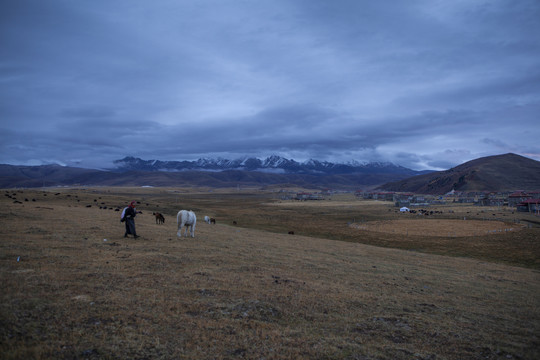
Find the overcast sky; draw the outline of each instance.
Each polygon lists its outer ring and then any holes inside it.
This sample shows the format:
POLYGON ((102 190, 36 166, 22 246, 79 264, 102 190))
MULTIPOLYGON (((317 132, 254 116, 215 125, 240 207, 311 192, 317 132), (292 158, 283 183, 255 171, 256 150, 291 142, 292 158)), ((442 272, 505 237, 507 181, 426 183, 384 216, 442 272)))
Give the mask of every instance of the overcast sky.
POLYGON ((388 161, 414 169, 446 169, 477 157, 514 152, 540 161, 540 0, 405 0, 399 1, 327 0, 91 0, 2 0, 0 8, 0 163, 35 165, 54 163, 86 167, 106 167, 126 156, 165 160, 194 160, 204 157, 236 159, 245 155, 262 158, 275 154, 299 161, 313 159, 337 162, 362 161, 388 161))

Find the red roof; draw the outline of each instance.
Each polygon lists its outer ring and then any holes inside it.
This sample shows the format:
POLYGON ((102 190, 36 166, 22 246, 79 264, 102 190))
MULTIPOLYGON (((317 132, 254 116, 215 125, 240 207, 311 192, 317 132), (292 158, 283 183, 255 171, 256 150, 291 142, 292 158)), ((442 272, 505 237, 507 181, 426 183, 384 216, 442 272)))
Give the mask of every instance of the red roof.
POLYGON ((509 197, 522 197, 529 196, 528 194, 522 191, 517 191, 509 195, 509 197))
POLYGON ((535 204, 540 204, 540 199, 528 199, 523 201, 518 205, 535 204))

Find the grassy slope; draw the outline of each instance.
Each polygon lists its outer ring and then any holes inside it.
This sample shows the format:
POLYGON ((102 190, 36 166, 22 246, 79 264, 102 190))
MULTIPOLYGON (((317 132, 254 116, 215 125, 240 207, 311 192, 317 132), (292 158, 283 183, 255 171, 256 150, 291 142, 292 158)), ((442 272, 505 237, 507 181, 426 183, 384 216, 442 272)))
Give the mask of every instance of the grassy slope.
MULTIPOLYGON (((89 191, 70 196, 47 194, 17 195, 37 197, 37 201, 14 205, 8 197, 1 202, 0 255, 0 353, 2 358, 267 358, 395 359, 538 358, 540 276, 537 270, 461 258, 449 257, 294 235, 279 234, 231 226, 220 218, 215 226, 199 222, 195 239, 176 239, 175 221, 170 216, 173 207, 195 208, 199 215, 231 206, 238 198, 216 194, 216 201, 206 198, 195 200, 191 195, 162 192, 139 196, 143 213, 136 220, 141 239, 124 239, 117 212, 84 207, 88 203, 124 204, 133 198, 131 190, 103 191, 96 193, 89 191), (156 209, 168 214, 165 225, 156 225, 150 213, 156 209)), ((247 197, 245 205, 258 203, 257 197, 247 197)), ((297 212, 287 208, 290 217, 297 212)), ((333 212, 322 207, 320 213, 333 212)))
POLYGON ((538 176, 540 169, 540 162, 514 154, 505 154, 503 155, 491 156, 472 160, 448 170, 421 175, 398 181, 385 184, 379 187, 391 191, 413 192, 421 194, 444 194, 454 189, 458 191, 500 191, 535 190, 540 186, 538 176))

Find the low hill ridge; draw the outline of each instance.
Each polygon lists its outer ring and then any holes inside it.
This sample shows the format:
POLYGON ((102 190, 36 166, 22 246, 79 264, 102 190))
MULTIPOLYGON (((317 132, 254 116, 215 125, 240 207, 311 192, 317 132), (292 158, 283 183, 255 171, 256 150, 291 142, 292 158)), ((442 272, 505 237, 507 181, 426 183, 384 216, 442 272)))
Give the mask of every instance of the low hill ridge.
POLYGON ((535 160, 512 153, 491 156, 475 159, 445 171, 441 171, 412 177, 407 179, 387 183, 379 187, 379 190, 440 195, 453 191, 495 191, 493 192, 520 190, 535 190, 540 189, 540 162, 535 160))

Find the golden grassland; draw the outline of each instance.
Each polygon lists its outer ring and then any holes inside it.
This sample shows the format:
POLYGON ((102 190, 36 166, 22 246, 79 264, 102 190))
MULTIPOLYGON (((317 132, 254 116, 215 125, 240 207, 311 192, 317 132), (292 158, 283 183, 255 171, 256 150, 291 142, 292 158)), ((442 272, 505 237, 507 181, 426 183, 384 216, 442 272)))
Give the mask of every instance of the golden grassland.
POLYGON ((407 219, 373 221, 363 224, 351 224, 351 226, 357 229, 376 232, 392 233, 402 235, 412 235, 436 237, 453 237, 480 236, 499 233, 519 231, 525 228, 525 224, 511 224, 501 221, 462 220, 456 219, 426 219, 422 217, 413 220, 407 219))
POLYGON ((441 206, 442 214, 421 218, 413 214, 399 214, 391 204, 357 200, 346 194, 325 201, 297 202, 279 200, 278 193, 187 189, 127 188, 5 190, 0 201, 0 299, 0 359, 117 359, 196 359, 536 359, 540 357, 540 316, 539 231, 534 222, 538 218, 501 209, 485 209, 469 206, 441 206), (431 228, 457 221, 488 227, 496 225, 523 227, 520 231, 446 234, 445 228, 439 236, 355 228, 384 221, 386 228, 411 228, 413 224, 431 228), (123 238, 124 230, 117 210, 133 199, 139 201, 136 224, 140 239, 123 238), (199 215, 194 238, 177 238, 175 215, 181 208, 194 210, 199 215), (164 213, 166 220, 162 226, 155 223, 152 211, 164 213), (216 226, 203 223, 204 214, 218 219, 216 226))

